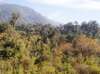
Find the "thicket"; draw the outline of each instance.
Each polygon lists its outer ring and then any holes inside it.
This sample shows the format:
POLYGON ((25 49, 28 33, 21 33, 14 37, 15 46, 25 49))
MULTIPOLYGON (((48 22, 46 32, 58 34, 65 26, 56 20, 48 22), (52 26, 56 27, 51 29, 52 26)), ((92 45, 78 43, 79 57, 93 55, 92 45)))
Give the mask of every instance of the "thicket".
POLYGON ((100 28, 97 22, 96 21, 84 22, 80 25, 76 22, 74 23, 68 23, 64 25, 55 27, 51 25, 44 25, 40 24, 32 25, 22 25, 18 26, 14 23, 16 22, 18 17, 14 16, 9 23, 1 23, 0 26, 0 74, 100 74, 100 28))

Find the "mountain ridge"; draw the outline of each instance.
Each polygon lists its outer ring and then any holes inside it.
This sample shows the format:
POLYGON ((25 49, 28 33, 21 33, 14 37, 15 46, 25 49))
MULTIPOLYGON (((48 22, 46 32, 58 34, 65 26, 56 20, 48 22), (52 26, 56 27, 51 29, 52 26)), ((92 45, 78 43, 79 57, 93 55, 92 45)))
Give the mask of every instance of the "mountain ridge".
POLYGON ((22 6, 14 4, 0 4, 0 22, 5 22, 9 21, 9 20, 11 17, 13 12, 16 13, 20 14, 20 16, 17 21, 17 23, 18 25, 23 24, 38 24, 36 23, 41 24, 51 24, 55 25, 59 24, 51 20, 37 12, 35 10, 25 6, 22 6))

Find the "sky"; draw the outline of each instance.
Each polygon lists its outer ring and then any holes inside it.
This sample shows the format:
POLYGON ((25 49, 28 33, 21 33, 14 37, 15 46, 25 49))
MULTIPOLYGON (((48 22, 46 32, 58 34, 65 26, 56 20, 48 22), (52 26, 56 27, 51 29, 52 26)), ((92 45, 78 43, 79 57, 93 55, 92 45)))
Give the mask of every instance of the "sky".
POLYGON ((7 3, 11 4, 15 4, 29 7, 33 9, 38 12, 44 16, 48 17, 48 18, 58 22, 64 23, 77 21, 79 22, 86 21, 95 20, 99 22, 100 22, 100 0, 0 0, 0 4, 7 3))

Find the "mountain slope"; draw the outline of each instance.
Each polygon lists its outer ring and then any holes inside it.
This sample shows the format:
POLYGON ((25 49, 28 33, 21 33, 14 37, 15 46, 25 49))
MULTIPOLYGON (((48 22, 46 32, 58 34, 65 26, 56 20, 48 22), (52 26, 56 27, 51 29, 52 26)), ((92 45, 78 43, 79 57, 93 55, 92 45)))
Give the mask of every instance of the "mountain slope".
POLYGON ((12 15, 12 13, 16 13, 21 15, 20 16, 17 21, 17 24, 37 24, 35 23, 44 24, 57 24, 57 23, 43 16, 37 12, 30 8, 17 5, 9 4, 1 4, 0 7, 0 22, 5 22, 9 21, 12 15))

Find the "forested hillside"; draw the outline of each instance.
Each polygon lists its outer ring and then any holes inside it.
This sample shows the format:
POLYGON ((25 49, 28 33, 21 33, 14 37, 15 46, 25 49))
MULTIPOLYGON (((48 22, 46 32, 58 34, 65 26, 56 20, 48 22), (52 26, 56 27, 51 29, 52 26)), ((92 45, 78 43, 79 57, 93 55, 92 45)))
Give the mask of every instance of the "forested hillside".
POLYGON ((84 22, 82 24, 78 24, 78 22, 72 23, 72 22, 59 26, 54 26, 49 24, 45 25, 40 24, 22 25, 19 26, 15 25, 15 23, 18 17, 14 16, 13 16, 11 20, 9 22, 1 23, 0 26, 0 74, 100 74, 100 29, 99 25, 96 21, 84 22))

